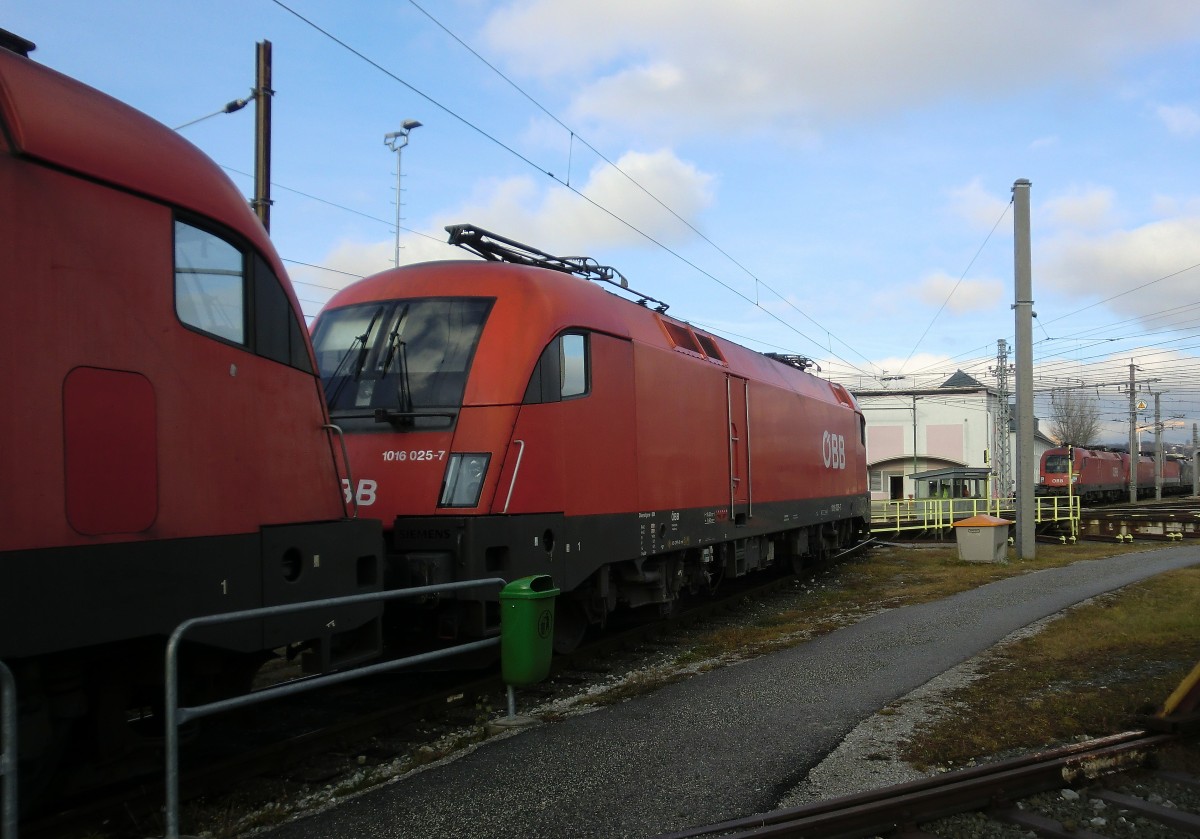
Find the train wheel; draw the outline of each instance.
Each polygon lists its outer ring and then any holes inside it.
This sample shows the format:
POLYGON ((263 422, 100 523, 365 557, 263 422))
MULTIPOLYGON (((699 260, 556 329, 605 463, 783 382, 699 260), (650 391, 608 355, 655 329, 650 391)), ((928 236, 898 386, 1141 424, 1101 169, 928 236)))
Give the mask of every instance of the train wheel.
POLYGON ((794 575, 799 575, 807 568, 806 558, 802 555, 798 553, 792 553, 790 556, 790 561, 791 573, 794 575))
POLYGON ((584 638, 589 626, 589 622, 583 606, 576 601, 567 600, 559 603, 556 610, 554 630, 553 647, 554 653, 565 654, 575 651, 584 638))

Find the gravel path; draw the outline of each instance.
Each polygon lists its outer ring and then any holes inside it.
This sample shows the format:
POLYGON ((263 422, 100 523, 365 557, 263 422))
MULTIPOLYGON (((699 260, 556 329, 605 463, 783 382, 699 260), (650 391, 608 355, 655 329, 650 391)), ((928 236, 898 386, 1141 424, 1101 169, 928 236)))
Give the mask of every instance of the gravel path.
POLYGON ((831 753, 809 772, 802 782, 782 797, 776 809, 792 808, 815 802, 910 782, 928 776, 903 761, 898 754, 900 744, 910 739, 915 728, 923 722, 936 719, 949 694, 979 678, 981 668, 997 648, 1031 636, 1059 617, 1060 613, 1013 632, 995 646, 963 663, 940 674, 856 726, 831 753))
POLYGON ((806 792, 826 797, 851 791, 851 780, 831 768, 819 787, 804 783, 810 772, 863 722, 885 707, 1001 641, 1011 633, 1087 599, 1161 572, 1200 563, 1200 548, 1181 546, 1044 570, 1007 579, 936 602, 887 611, 797 647, 673 684, 645 697, 488 742, 468 754, 437 764, 328 810, 270 831, 272 839, 352 837, 643 837, 774 809, 806 792))

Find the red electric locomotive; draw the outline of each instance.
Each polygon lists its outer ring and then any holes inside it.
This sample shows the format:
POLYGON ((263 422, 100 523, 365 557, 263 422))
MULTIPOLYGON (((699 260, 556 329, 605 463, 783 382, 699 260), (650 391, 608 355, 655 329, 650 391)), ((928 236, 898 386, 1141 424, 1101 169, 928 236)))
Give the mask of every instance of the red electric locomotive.
POLYGON ((1193 464, 1192 460, 1168 455, 1164 457, 1162 482, 1163 486, 1163 494, 1176 495, 1188 495, 1192 493, 1193 483, 1193 464))
MULTIPOLYGON (((345 489, 347 501, 383 521, 390 535, 385 586, 402 587, 494 576, 549 573, 559 587, 558 647, 569 647, 616 607, 671 606, 681 591, 696 591, 779 561, 824 556, 853 543, 869 521, 863 415, 846 389, 807 373, 801 360, 772 358, 707 334, 665 314, 666 306, 643 295, 636 303, 576 275, 624 286, 613 271, 583 258, 559 258, 466 225, 449 228, 452 240, 489 260, 428 263, 385 271, 338 292, 314 322, 313 339, 332 419, 346 431, 356 485, 345 489)), ((494 593, 426 603, 426 630, 444 639, 485 636, 499 627, 494 593)))
POLYGON ((1123 492, 1127 498, 1129 463, 1128 454, 1101 450, 1092 450, 1076 447, 1070 449, 1061 447, 1047 450, 1042 455, 1037 495, 1068 495, 1068 485, 1070 494, 1080 496, 1084 501, 1120 500, 1123 492))
MULTIPOLYGON (((1041 460, 1039 482, 1035 493, 1039 495, 1068 495, 1068 481, 1071 493, 1088 503, 1127 501, 1129 494, 1130 459, 1128 453, 1072 447, 1068 448, 1059 447, 1045 451, 1041 460)), ((1162 477, 1164 494, 1177 494, 1191 492, 1190 464, 1172 458, 1164 460, 1162 477)), ((1137 491, 1139 498, 1155 494, 1156 482, 1154 458, 1142 455, 1137 462, 1137 491)))
MULTIPOLYGON (((378 522, 348 520, 318 378, 299 307, 272 246, 244 198, 215 164, 179 136, 139 112, 30 60, 30 43, 0 31, 0 251, 5 255, 0 294, 0 363, 9 397, 0 418, 0 511, 0 658, 17 676, 23 788, 37 786, 32 766, 50 766, 65 747, 86 753, 77 765, 115 757, 132 746, 129 710, 161 704, 164 639, 187 617, 379 589, 382 539, 378 522)), ((267 649, 298 642, 322 664, 379 650, 379 608, 366 607, 221 627, 196 635, 183 651, 181 692, 184 704, 243 688, 267 649)))

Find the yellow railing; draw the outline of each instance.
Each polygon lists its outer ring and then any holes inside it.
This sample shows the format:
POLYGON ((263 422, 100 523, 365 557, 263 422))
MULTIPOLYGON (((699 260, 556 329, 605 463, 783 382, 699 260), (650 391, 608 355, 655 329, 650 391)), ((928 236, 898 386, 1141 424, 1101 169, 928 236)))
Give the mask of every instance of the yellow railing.
MULTIPOLYGON (((978 515, 986 515, 1015 519, 1015 498, 989 498, 925 499, 872 501, 872 532, 876 534, 897 533, 907 531, 938 531, 950 528, 954 522, 978 515)), ((1079 497, 1048 496, 1035 498, 1035 522, 1039 524, 1053 522, 1069 522, 1073 533, 1077 531, 1080 512, 1079 497)))

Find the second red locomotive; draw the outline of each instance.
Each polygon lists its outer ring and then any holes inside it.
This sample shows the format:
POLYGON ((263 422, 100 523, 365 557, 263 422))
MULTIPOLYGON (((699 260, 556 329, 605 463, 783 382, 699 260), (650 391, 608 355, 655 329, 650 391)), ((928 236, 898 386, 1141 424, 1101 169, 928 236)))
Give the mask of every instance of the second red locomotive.
MULTIPOLYGON (((772 358, 715 337, 664 314, 666 307, 644 296, 636 303, 571 274, 614 282, 613 271, 581 258, 558 258, 469 226, 457 226, 450 238, 489 260, 428 263, 385 271, 337 293, 317 318, 312 334, 332 419, 346 431, 356 481, 346 494, 367 515, 382 519, 390 537, 385 584, 389 588, 498 576, 549 573, 563 592, 557 618, 560 646, 569 646, 618 607, 670 606, 683 591, 697 591, 783 560, 825 556, 856 541, 869 522, 863 415, 846 389, 808 373, 797 360, 772 358)), ((487 636, 497 631, 499 612, 493 593, 428 603, 425 629, 444 639, 487 636)))
MULTIPOLYGON (((1050 496, 1071 494, 1079 497, 1085 502, 1091 503, 1123 501, 1129 499, 1130 458, 1129 453, 1077 447, 1060 447, 1045 451, 1042 456, 1036 494, 1050 496)), ((1164 494, 1185 494, 1191 492, 1192 482, 1191 462, 1170 458, 1163 463, 1162 485, 1164 494)), ((1154 459, 1143 455, 1139 457, 1136 468, 1137 495, 1141 497, 1155 494, 1156 485, 1154 459)))

